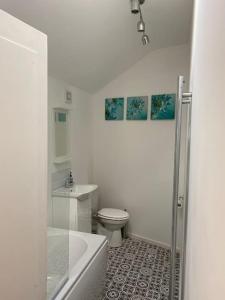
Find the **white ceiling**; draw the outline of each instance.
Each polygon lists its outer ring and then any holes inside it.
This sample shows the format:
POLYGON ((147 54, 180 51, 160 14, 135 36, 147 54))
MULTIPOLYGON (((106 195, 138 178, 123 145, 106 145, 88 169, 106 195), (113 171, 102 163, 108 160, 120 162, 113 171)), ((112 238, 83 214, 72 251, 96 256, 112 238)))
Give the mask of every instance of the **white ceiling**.
POLYGON ((147 47, 143 47, 141 43, 141 37, 136 30, 136 25, 138 17, 130 13, 130 9, 129 0, 0 0, 0 8, 6 11, 47 34, 49 45, 49 73, 89 92, 94 92, 109 82, 144 56, 151 50, 189 42, 190 34, 192 10, 192 0, 147 0, 143 7, 143 15, 146 22, 146 31, 150 34, 151 44, 147 47))

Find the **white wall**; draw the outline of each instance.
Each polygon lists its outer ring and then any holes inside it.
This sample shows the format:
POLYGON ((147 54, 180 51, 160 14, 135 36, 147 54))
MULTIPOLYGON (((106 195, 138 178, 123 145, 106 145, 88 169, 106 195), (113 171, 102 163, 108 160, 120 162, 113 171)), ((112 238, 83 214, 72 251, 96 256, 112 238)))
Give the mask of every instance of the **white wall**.
POLYGON ((195 9, 194 30, 191 85, 193 92, 192 139, 191 152, 190 200, 189 221, 189 228, 186 295, 186 299, 193 300, 198 300, 225 299, 225 237, 224 233, 225 223, 224 219, 225 205, 225 191, 224 187, 225 179, 225 93, 225 37, 224 33, 225 23, 225 2, 220 0, 196 0, 195 9))
MULTIPOLYGON (((90 95, 87 93, 58 79, 49 76, 48 90, 49 112, 49 168, 52 174, 72 167, 74 179, 76 183, 89 183, 90 163, 90 126, 89 105, 90 95), (52 115, 54 107, 60 107, 70 109, 71 131, 72 161, 58 165, 54 164, 53 129, 53 124, 52 115), (72 104, 65 104, 65 92, 67 89, 72 92, 73 99, 72 104)), ((49 222, 51 222, 51 196, 49 196, 49 222)), ((50 190, 51 192, 51 185, 50 190)))
POLYGON ((0 77, 1 87, 0 92, 2 104, 1 108, 0 129, 1 142, 0 169, 0 233, 1 239, 0 262, 0 298, 6 300, 22 299, 27 300, 35 300, 46 299, 46 282, 47 272, 46 267, 47 245, 46 241, 47 219, 47 39, 45 35, 0 10, 0 77))
POLYGON ((170 244, 170 237, 172 202, 173 157, 174 145, 174 121, 104 121, 104 98, 109 97, 122 97, 163 93, 176 93, 177 76, 182 73, 187 79, 189 75, 189 46, 181 45, 151 52, 136 64, 105 87, 92 97, 92 160, 93 166, 92 181, 99 185, 100 191, 101 207, 127 208, 130 214, 130 232, 166 244, 170 244))

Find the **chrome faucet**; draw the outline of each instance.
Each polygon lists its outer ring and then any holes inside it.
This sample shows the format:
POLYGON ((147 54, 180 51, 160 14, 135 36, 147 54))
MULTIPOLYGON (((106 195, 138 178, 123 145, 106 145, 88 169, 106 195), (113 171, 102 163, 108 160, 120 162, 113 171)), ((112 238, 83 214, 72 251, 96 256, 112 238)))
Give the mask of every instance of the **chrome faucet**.
POLYGON ((72 170, 70 170, 70 172, 69 176, 65 181, 65 186, 66 188, 70 188, 73 187, 74 183, 73 175, 72 174, 72 170))

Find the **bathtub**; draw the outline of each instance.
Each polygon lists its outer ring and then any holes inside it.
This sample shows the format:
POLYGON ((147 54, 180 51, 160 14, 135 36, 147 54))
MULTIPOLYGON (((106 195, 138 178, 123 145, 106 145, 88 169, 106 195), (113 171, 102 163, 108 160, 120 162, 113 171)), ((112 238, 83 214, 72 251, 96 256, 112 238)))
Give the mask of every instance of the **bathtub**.
MULTIPOLYGON (((62 288, 54 298, 56 300, 96 300, 100 298, 102 291, 106 272, 107 256, 106 252, 107 242, 105 236, 73 231, 69 231, 69 272, 68 277, 64 280, 62 288)), ((50 228, 50 237, 62 236, 64 233, 68 235, 68 231, 60 229, 50 228)))

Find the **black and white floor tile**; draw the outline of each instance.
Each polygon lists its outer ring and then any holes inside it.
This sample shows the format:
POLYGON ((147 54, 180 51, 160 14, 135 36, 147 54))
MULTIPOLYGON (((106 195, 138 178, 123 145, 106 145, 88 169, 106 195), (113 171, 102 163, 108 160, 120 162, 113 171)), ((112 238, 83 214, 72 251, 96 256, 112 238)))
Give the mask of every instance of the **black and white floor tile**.
MULTIPOLYGON (((169 290, 169 280, 170 276, 169 271, 169 250, 149 243, 141 240, 131 238, 124 240, 122 246, 117 248, 108 248, 108 261, 104 292, 102 300, 168 300, 169 290)), ((177 285, 175 294, 178 298, 179 276, 179 255, 177 255, 176 276, 176 285, 177 285)))

